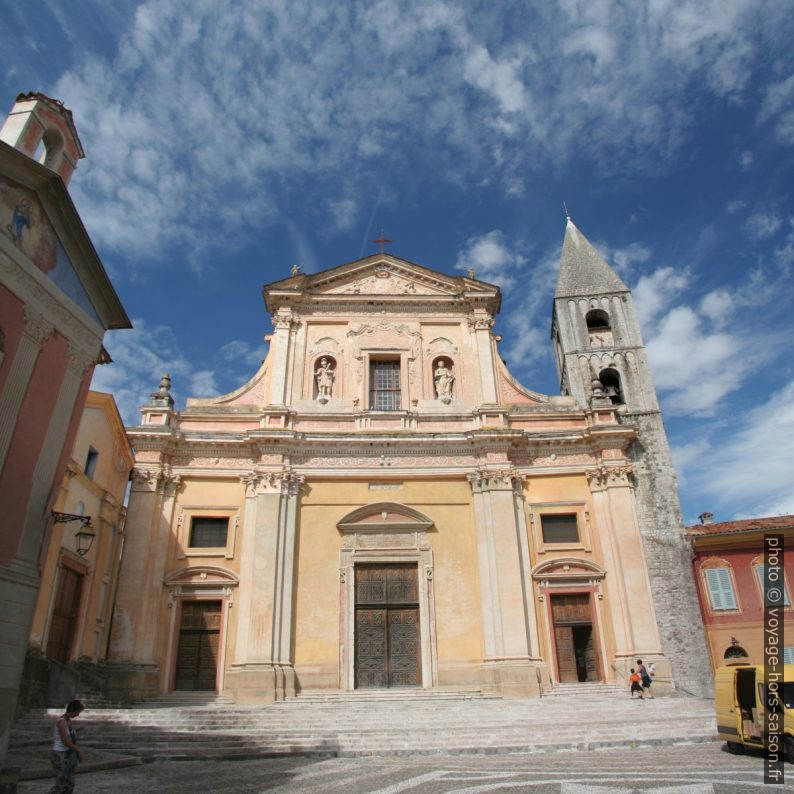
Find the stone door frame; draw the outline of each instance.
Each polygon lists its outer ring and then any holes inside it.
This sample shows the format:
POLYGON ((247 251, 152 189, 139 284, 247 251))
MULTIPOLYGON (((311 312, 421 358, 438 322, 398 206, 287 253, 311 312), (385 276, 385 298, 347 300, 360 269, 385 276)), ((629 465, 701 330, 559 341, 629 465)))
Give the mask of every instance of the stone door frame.
POLYGON ((163 582, 168 591, 168 606, 170 613, 170 623, 165 663, 161 674, 160 691, 164 693, 174 691, 181 622, 181 606, 184 601, 220 601, 221 605, 216 682, 216 693, 222 693, 225 684, 226 656, 230 618, 229 611, 233 605, 233 591, 239 584, 239 579, 234 572, 214 566, 197 566, 190 568, 181 568, 167 575, 163 582))
POLYGON ((427 689, 438 685, 435 613, 433 552, 426 535, 433 525, 432 519, 412 508, 398 503, 386 502, 367 505, 348 514, 336 525, 342 535, 340 548, 339 633, 339 689, 352 692, 355 688, 355 565, 364 563, 371 564, 407 563, 418 565, 419 628, 421 663, 421 687, 427 689))

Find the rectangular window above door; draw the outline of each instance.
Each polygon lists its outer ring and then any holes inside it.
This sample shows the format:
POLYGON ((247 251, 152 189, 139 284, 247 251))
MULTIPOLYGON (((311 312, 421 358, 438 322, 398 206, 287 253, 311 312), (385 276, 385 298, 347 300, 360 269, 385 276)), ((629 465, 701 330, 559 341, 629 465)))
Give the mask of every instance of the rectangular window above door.
POLYGON ((371 360, 369 376, 369 409, 376 411, 385 411, 400 410, 401 404, 400 360, 397 358, 384 360, 371 360))

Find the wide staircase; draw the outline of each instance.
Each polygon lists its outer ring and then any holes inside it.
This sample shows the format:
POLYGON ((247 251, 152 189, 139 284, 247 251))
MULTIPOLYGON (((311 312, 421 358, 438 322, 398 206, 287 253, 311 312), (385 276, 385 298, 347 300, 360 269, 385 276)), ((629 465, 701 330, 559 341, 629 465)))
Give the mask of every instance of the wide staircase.
MULTIPOLYGON (((240 706, 210 694, 175 694, 132 708, 87 709, 77 723, 81 745, 86 748, 85 771, 162 760, 251 759, 295 754, 333 756, 412 754, 537 752, 572 751, 710 741, 715 739, 713 702, 687 697, 670 697, 634 702, 624 690, 570 687, 535 700, 504 700, 470 692, 433 692, 402 690, 305 695, 267 706, 240 706)), ((30 712, 17 722, 12 733, 10 763, 23 766, 25 779, 51 774, 47 766, 48 747, 57 710, 30 712)))

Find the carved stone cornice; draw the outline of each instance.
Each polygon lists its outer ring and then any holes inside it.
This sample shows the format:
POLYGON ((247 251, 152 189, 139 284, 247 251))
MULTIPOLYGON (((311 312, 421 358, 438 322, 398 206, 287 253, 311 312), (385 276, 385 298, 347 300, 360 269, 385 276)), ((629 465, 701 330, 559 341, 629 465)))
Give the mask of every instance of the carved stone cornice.
POLYGON ((630 464, 625 465, 609 466, 599 466, 585 471, 591 491, 602 490, 609 487, 620 486, 629 486, 633 485, 634 475, 634 467, 630 464))

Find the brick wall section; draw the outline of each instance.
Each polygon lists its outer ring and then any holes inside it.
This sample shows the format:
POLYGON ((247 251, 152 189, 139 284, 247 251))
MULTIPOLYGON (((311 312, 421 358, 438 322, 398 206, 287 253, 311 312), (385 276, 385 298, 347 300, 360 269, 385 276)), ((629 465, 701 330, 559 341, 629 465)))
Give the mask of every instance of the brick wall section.
POLYGON ((678 495, 677 480, 660 413, 653 412, 641 415, 626 414, 625 421, 636 423, 640 436, 631 451, 635 467, 637 513, 644 547, 663 651, 671 663, 676 687, 694 694, 707 697, 713 696, 713 679, 691 565, 691 548, 685 536, 678 495))

